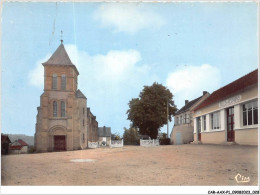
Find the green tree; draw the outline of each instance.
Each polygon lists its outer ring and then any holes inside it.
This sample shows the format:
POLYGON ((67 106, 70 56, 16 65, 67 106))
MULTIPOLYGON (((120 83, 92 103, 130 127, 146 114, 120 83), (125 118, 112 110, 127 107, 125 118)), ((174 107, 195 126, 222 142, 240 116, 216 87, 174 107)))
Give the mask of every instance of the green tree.
POLYGON ((128 120, 132 121, 132 126, 138 128, 139 128, 139 133, 143 135, 149 135, 153 139, 157 139, 158 131, 163 125, 167 124, 167 103, 168 105, 168 120, 171 121, 174 114, 177 110, 173 100, 173 96, 171 92, 164 86, 155 82, 152 86, 144 86, 144 89, 140 93, 138 98, 132 99, 129 103, 129 108, 127 112, 128 116, 128 120))
POLYGON ((111 140, 120 140, 121 138, 120 134, 117 132, 116 133, 112 133, 111 136, 111 140))
POLYGON ((130 129, 124 128, 124 132, 123 137, 125 146, 126 145, 139 145, 140 143, 140 137, 138 132, 136 128, 131 127, 130 129))

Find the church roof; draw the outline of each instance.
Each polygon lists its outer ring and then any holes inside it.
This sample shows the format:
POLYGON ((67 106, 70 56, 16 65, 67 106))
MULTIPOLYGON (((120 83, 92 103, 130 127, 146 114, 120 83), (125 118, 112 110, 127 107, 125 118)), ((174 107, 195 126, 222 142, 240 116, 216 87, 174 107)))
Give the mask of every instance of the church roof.
POLYGON ((71 61, 67 53, 63 44, 62 42, 60 45, 49 59, 49 60, 43 63, 43 65, 71 65, 75 66, 74 65, 71 61))
POLYGON ((87 99, 83 93, 78 89, 76 92, 76 97, 78 98, 82 98, 87 99))

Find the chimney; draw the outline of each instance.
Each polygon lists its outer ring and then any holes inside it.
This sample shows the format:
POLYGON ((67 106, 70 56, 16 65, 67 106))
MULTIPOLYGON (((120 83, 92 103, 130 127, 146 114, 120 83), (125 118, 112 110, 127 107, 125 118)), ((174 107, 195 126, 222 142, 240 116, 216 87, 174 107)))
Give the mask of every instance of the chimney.
POLYGON ((208 92, 207 91, 203 91, 203 96, 207 94, 208 92))
POLYGON ((189 101, 190 100, 185 100, 185 106, 189 101))

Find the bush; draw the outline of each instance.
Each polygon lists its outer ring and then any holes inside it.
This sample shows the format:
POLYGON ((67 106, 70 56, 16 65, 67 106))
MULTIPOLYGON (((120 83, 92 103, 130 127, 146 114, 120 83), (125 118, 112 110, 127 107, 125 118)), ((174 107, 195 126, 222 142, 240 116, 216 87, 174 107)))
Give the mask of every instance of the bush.
POLYGON ((35 153, 36 151, 34 146, 32 145, 30 145, 28 149, 28 153, 35 153))
POLYGON ((162 138, 159 140, 160 144, 161 145, 170 145, 170 138, 162 138))

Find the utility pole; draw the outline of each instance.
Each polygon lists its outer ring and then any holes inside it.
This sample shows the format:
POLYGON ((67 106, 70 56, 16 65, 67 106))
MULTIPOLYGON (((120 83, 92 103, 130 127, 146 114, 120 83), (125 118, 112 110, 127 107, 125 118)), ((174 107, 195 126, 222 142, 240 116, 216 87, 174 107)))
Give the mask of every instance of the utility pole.
POLYGON ((168 102, 168 98, 167 100, 167 138, 169 138, 169 128, 168 119, 169 113, 168 102))

